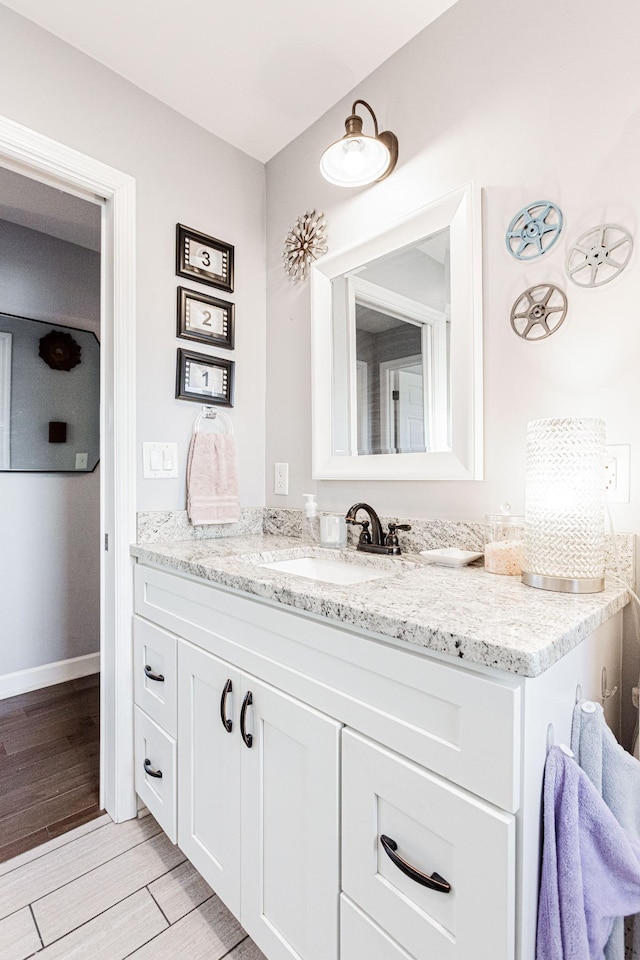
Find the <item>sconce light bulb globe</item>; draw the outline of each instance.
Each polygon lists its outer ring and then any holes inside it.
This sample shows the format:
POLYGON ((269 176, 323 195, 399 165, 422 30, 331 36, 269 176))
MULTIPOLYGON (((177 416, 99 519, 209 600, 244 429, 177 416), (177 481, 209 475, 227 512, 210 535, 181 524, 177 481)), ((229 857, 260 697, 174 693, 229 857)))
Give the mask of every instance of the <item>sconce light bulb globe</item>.
POLYGON ((362 135, 355 137, 345 137, 331 145, 324 153, 320 162, 320 170, 325 179, 336 186, 355 187, 372 183, 384 174, 390 163, 390 152, 386 145, 376 138, 362 135))

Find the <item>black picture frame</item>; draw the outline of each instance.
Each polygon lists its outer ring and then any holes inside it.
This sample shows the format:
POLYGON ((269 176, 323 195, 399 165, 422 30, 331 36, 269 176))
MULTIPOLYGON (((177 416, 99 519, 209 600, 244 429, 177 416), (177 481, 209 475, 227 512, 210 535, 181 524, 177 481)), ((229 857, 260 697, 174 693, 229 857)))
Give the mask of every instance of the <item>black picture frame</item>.
POLYGON ((177 353, 176 382, 176 399, 192 401, 205 405, 215 405, 233 407, 234 397, 235 364, 232 360, 212 356, 178 348, 177 353), (213 383, 211 389, 207 380, 202 386, 203 368, 210 368, 204 374, 210 372, 213 383))
POLYGON ((231 302, 209 296, 198 291, 191 290, 180 286, 177 290, 177 337, 198 342, 233 351, 235 334, 235 305, 231 302), (195 305, 212 308, 210 310, 198 309, 195 305))
POLYGON ((233 292, 234 274, 234 246, 213 237, 194 230, 181 224, 176 224, 176 272, 178 276, 198 281, 228 292, 233 292))

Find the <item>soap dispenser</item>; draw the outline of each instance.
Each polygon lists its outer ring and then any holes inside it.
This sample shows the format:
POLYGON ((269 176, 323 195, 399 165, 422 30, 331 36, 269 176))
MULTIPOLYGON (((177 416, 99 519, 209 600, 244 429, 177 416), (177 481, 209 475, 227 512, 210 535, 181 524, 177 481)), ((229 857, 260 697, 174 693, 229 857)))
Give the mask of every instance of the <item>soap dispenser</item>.
POLYGON ((302 524, 302 533, 303 539, 316 543, 319 542, 319 533, 320 535, 319 525, 318 506, 316 501, 315 494, 304 494, 305 501, 304 508, 304 512, 302 524))

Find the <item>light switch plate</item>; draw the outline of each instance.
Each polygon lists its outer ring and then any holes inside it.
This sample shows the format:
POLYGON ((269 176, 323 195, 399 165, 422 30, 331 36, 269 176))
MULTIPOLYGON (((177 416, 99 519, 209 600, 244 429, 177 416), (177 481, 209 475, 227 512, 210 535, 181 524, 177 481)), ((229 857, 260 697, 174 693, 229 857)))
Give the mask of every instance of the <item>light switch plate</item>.
POLYGON ((143 475, 145 479, 170 479, 178 477, 177 442, 143 442, 143 475))
POLYGON ((88 467, 88 453, 76 453, 75 462, 75 470, 86 470, 88 467))

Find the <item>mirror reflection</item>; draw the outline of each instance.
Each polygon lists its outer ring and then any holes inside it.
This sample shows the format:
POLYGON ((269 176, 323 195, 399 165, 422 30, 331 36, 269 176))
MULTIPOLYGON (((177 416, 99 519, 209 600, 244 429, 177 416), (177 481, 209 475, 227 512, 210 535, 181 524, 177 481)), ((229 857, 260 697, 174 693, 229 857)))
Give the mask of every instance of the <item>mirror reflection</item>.
POLYGON ((96 335, 89 331, 0 313, 0 471, 91 472, 96 468, 99 458, 100 349, 96 335))
POLYGON ((333 369, 333 454, 340 456, 419 453, 451 450, 450 346, 451 304, 450 257, 450 229, 446 228, 332 279, 333 369))

